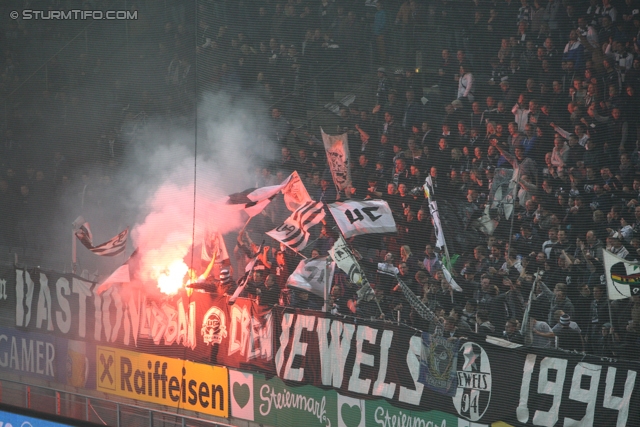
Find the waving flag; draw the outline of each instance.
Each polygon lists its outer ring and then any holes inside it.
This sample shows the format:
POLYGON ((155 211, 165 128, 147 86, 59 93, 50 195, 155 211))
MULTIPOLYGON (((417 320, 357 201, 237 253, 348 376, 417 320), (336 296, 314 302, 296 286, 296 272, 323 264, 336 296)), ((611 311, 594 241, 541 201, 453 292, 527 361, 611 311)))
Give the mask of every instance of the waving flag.
POLYGON ((295 251, 302 251, 306 246, 309 239, 309 229, 318 224, 325 218, 325 213, 322 202, 308 201, 292 213, 290 217, 286 219, 282 225, 266 233, 268 235, 289 247, 295 251))
POLYGON ((603 250, 603 261, 607 286, 608 299, 612 300, 616 300, 629 298, 634 295, 640 295, 640 265, 628 261, 613 254, 607 250, 603 250))
POLYGON ((329 205, 330 211, 342 233, 347 238, 361 234, 378 233, 397 232, 396 224, 391 211, 386 201, 378 200, 364 201, 351 200, 344 202, 337 202, 329 205))
POLYGON ((363 299, 368 295, 373 293, 370 284, 356 258, 348 246, 342 235, 340 235, 334 244, 332 248, 329 249, 329 254, 340 269, 348 275, 348 280, 352 283, 360 286, 358 293, 359 299, 363 299))
POLYGON ((114 256, 120 254, 125 250, 129 232, 129 229, 127 228, 106 242, 96 246, 93 245, 93 238, 88 221, 79 225, 75 232, 76 236, 85 247, 95 254, 103 256, 114 256))
POLYGON ((251 188, 238 193, 234 193, 228 196, 226 203, 228 205, 233 205, 243 210, 251 217, 256 215, 266 208, 266 207, 281 191, 284 195, 285 203, 288 209, 292 211, 296 209, 302 204, 312 200, 297 173, 295 170, 291 175, 286 178, 281 184, 257 188, 251 188))
POLYGON ((304 259, 299 263, 297 267, 287 280, 287 287, 307 291, 324 299, 325 295, 324 289, 331 286, 335 270, 335 263, 328 261, 327 257, 320 257, 316 258, 310 258, 304 259))
POLYGON ((285 204, 289 210, 293 212, 305 203, 312 201, 312 200, 297 171, 294 171, 286 181, 285 180, 284 186, 281 190, 284 196, 285 204))
POLYGON ((328 162, 332 175, 333 179, 338 191, 344 190, 348 186, 351 184, 351 178, 349 166, 349 161, 350 157, 348 143, 348 137, 347 133, 333 136, 326 134, 321 128, 322 137, 327 157, 328 162))

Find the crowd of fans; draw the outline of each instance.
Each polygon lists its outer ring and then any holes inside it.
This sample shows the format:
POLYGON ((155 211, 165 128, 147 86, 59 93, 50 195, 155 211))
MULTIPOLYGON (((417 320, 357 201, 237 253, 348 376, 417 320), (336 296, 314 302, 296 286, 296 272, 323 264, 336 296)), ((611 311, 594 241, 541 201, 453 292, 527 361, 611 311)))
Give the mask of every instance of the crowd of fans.
MULTIPOLYGON (((2 245, 34 245, 39 216, 30 207, 38 197, 49 201, 70 192, 72 197, 101 199, 98 181, 105 191, 140 123, 140 115, 173 119, 191 115, 197 90, 226 90, 238 97, 257 96, 271 106, 272 126, 268 137, 281 148, 281 158, 255 171, 256 187, 280 182, 293 170, 299 171, 312 198, 328 203, 351 198, 387 200, 396 218, 398 235, 362 235, 350 240, 375 288, 373 299, 356 301, 353 286, 337 271, 331 295, 334 312, 405 322, 421 330, 434 331, 438 325, 419 316, 398 287, 395 274, 442 320, 445 336, 492 335, 541 347, 551 346, 556 336, 560 347, 608 356, 637 357, 640 340, 640 296, 611 303, 607 297, 602 260, 603 248, 632 261, 640 254, 640 186, 638 142, 640 131, 640 16, 637 1, 512 1, 330 0, 198 2, 196 20, 187 1, 164 4, 165 19, 149 19, 132 23, 133 50, 140 49, 131 69, 144 64, 163 70, 159 91, 147 90, 159 82, 139 76, 133 85, 121 68, 108 85, 100 85, 108 67, 96 53, 68 61, 50 60, 49 90, 38 94, 38 107, 22 113, 20 125, 10 121, 2 139, 0 194, 2 245), (347 89, 367 74, 377 74, 368 94, 341 108, 337 132, 349 134, 352 187, 336 193, 317 128, 294 127, 290 120, 338 89, 347 89), (46 112, 58 114, 53 130, 94 122, 79 115, 91 113, 91 91, 100 86, 114 112, 77 146, 56 150, 44 160, 35 154, 31 123, 46 112), (449 266, 462 292, 455 291, 443 273, 442 264, 451 260, 437 244, 428 205, 420 187, 430 175, 450 252, 458 260, 449 266), (514 201, 496 199, 494 184, 506 176, 518 185, 514 201), (532 288, 530 336, 518 334, 532 288), (78 150, 94 154, 72 163, 66 159, 78 150), (100 162, 100 168, 87 168, 86 159, 100 162)), ((285 248, 265 256, 265 271, 255 273, 250 290, 266 304, 284 303, 318 310, 323 302, 303 293, 282 292, 288 276, 297 264, 295 255, 285 248)), ((2 90, 8 93, 27 76, 20 73, 21 51, 16 46, 29 40, 28 24, 16 20, 3 35, 2 90)), ((325 255, 337 236, 329 220, 311 245, 318 256, 325 255)), ((277 222, 272 208, 252 222, 251 229, 264 232, 277 222)), ((236 258, 254 255, 250 241, 241 234, 236 258)), ((133 6, 141 11, 154 9, 148 2, 133 6)))
MULTIPOLYGON (((446 335, 459 336, 477 333, 542 347, 552 346, 610 356, 636 357, 640 340, 640 296, 616 302, 608 301, 602 254, 603 249, 632 261, 640 255, 640 182, 638 153, 640 65, 637 37, 640 21, 636 5, 630 1, 619 4, 537 2, 508 2, 472 2, 468 10, 455 9, 456 25, 435 30, 443 37, 441 58, 430 58, 436 74, 424 77, 408 66, 399 46, 415 48, 417 20, 453 13, 455 2, 377 2, 372 31, 372 49, 380 65, 371 104, 354 103, 341 107, 337 132, 349 134, 352 186, 337 193, 326 167, 321 139, 313 130, 293 129, 280 108, 273 109, 274 139, 283 144, 281 161, 263 168, 257 182, 269 186, 296 169, 304 178, 310 194, 318 201, 380 198, 389 202, 399 228, 397 236, 361 236, 350 241, 375 285, 375 299, 356 302, 353 288, 339 275, 331 292, 334 311, 361 316, 398 320, 423 330, 435 330, 437 322, 426 322, 415 311, 387 270, 392 269, 444 323, 446 335), (446 254, 435 247, 436 240, 428 206, 420 186, 431 176, 446 235, 458 256, 453 275, 463 292, 456 292, 440 270, 446 254), (504 175, 516 184, 513 219, 507 219, 510 201, 496 200, 494 183, 504 183, 504 175), (406 16, 413 31, 404 32, 395 28, 377 32, 377 25, 391 24, 395 15, 400 22, 406 16), (530 326, 520 328, 531 292, 530 326), (392 53, 399 67, 388 67, 392 53)), ((324 254, 336 236, 330 222, 324 226, 315 246, 318 254, 324 254)), ((294 296, 290 304, 309 308, 313 294, 300 303, 294 296)))

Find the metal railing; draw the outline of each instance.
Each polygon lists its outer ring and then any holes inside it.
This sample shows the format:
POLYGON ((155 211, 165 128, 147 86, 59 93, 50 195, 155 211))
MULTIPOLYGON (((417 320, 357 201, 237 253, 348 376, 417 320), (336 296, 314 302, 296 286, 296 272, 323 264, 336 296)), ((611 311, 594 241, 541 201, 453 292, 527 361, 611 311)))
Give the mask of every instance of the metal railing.
POLYGON ((39 385, 28 384, 8 379, 0 379, 0 402, 45 413, 63 416, 77 420, 118 427, 125 426, 170 427, 176 426, 185 427, 230 427, 234 425, 176 412, 171 412, 97 397, 39 385))

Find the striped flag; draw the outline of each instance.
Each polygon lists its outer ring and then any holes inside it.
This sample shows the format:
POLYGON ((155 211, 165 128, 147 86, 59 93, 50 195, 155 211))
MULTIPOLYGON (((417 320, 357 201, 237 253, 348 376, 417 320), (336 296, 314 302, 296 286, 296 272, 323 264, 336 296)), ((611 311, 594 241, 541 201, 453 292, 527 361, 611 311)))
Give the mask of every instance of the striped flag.
POLYGON ((295 251, 302 251, 306 246, 309 239, 309 229, 318 224, 325 218, 325 213, 322 202, 309 201, 305 203, 293 212, 291 216, 285 220, 282 225, 266 233, 268 235, 289 247, 295 251))
POLYGON ((128 227, 117 235, 105 242, 97 246, 93 246, 93 237, 88 222, 85 222, 79 225, 75 233, 76 236, 85 247, 95 254, 103 256, 114 256, 120 254, 125 250, 129 232, 128 227))

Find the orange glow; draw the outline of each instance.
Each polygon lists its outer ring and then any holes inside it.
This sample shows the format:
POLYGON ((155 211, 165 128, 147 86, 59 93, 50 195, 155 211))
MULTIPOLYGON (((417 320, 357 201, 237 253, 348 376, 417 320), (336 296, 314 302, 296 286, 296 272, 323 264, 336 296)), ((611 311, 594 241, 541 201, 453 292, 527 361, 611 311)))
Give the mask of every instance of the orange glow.
POLYGON ((183 287, 185 275, 189 270, 187 265, 180 259, 174 261, 166 268, 158 271, 157 278, 158 287, 160 291, 168 295, 174 295, 183 287))

